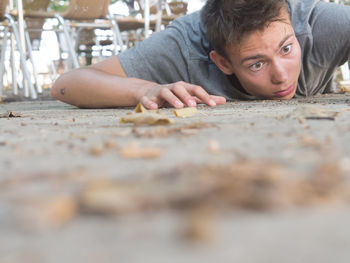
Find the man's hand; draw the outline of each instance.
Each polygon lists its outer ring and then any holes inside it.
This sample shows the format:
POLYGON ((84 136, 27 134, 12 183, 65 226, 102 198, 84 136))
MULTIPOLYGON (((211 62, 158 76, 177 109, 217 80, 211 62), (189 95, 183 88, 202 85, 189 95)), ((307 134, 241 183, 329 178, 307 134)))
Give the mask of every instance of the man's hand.
POLYGON ((197 103, 204 103, 210 106, 215 106, 219 104, 225 104, 227 100, 223 97, 219 96, 209 95, 202 87, 181 81, 175 83, 163 85, 157 85, 149 89, 145 95, 141 97, 140 102, 148 109, 158 109, 166 104, 170 104, 172 106, 176 108, 182 108, 185 106, 192 107, 196 107, 197 103))

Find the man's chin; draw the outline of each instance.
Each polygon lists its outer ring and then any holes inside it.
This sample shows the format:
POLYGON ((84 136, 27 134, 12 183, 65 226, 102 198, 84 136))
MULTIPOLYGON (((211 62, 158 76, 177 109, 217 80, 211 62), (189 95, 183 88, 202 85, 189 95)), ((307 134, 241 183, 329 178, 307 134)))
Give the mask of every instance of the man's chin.
POLYGON ((273 99, 276 100, 288 100, 292 99, 295 95, 296 91, 296 86, 295 86, 293 91, 289 94, 285 96, 274 96, 273 99))

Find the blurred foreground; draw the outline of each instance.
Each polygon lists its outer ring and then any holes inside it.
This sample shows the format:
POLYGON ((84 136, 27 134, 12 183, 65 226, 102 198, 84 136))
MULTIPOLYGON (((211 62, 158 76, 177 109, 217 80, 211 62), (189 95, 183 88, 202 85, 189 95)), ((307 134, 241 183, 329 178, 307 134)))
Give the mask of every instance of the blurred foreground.
POLYGON ((350 258, 350 233, 347 225, 350 219, 350 187, 349 183, 350 167, 350 97, 347 93, 286 101, 268 101, 234 102, 215 108, 200 106, 198 114, 187 118, 176 118, 170 109, 159 110, 164 117, 173 120, 173 124, 152 126, 148 125, 119 124, 121 117, 129 117, 133 109, 82 110, 53 100, 15 102, 0 104, 0 166, 0 262, 241 262, 348 262, 350 258))

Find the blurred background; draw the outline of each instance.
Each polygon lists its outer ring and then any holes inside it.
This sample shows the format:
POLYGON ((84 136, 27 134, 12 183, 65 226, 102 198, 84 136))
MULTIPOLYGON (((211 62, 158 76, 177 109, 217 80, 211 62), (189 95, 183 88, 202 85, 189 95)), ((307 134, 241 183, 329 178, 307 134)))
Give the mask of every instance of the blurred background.
POLYGON ((131 47, 137 42, 141 41, 155 32, 162 30, 177 17, 199 10, 204 4, 204 0, 179 1, 163 0, 30 0, 5 0, 0 2, 0 14, 1 64, 0 72, 1 78, 0 97, 15 96, 36 99, 51 86, 52 82, 64 71, 94 63, 131 47))
MULTIPOLYGON (((0 5, 0 37, 1 41, 0 96, 4 99, 8 97, 36 99, 42 97, 49 96, 49 92, 44 93, 51 87, 54 80, 64 71, 95 63, 132 47, 136 42, 141 41, 148 37, 153 33, 162 30, 176 18, 200 9, 206 0, 186 0, 182 1, 170 0, 1 0, 0 5)), ((348 63, 339 69, 338 81, 349 82, 350 77, 348 63)), ((350 1, 339 0, 330 2, 349 5, 350 1)))

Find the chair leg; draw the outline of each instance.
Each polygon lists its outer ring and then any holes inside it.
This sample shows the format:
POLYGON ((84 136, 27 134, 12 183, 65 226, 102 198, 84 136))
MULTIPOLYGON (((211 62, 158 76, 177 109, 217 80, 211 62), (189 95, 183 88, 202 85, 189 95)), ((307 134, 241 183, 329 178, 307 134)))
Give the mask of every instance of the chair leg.
POLYGON ((79 64, 76 53, 74 50, 74 48, 71 39, 69 35, 69 30, 64 20, 60 15, 56 14, 56 17, 60 24, 62 25, 64 37, 67 45, 68 47, 69 56, 70 56, 73 63, 73 67, 75 68, 79 68, 79 64))
POLYGON ((149 0, 145 0, 144 15, 144 22, 145 34, 145 38, 148 38, 149 34, 150 24, 150 2, 149 0))
POLYGON ((112 25, 113 37, 113 41, 115 46, 114 51, 115 55, 118 54, 118 50, 117 50, 116 46, 119 45, 121 53, 123 50, 124 52, 124 47, 122 39, 120 30, 117 22, 112 14, 109 14, 107 17, 111 23, 112 25))
POLYGON ((38 82, 38 76, 34 61, 32 52, 32 48, 30 39, 28 31, 26 25, 25 21, 24 20, 25 38, 27 46, 27 50, 29 55, 30 62, 31 61, 33 73, 35 86, 38 93, 42 93, 42 89, 38 82))
POLYGON ((5 58, 7 46, 8 34, 9 29, 6 27, 4 31, 3 43, 2 43, 0 59, 0 94, 0 98, 3 94, 3 89, 4 85, 3 83, 5 68, 5 58))
POLYGON ((349 62, 346 62, 345 64, 341 66, 342 76, 343 80, 350 80, 350 75, 349 62))
POLYGON ((158 0, 157 3, 157 15, 155 31, 158 32, 161 30, 162 17, 163 1, 164 0, 158 0))
MULTIPOLYGON (((5 16, 6 18, 9 22, 12 28, 14 36, 15 36, 16 43, 19 51, 20 57, 21 68, 27 84, 29 88, 29 93, 30 91, 31 98, 35 99, 37 98, 37 94, 35 90, 31 81, 31 77, 26 65, 26 60, 24 52, 23 54, 23 49, 21 43, 19 33, 17 29, 16 25, 13 19, 10 15, 6 14, 5 16)), ((24 95, 27 96, 27 94, 24 95)))
POLYGON ((13 93, 14 95, 18 95, 17 75, 17 72, 15 62, 15 43, 14 36, 12 35, 10 36, 11 44, 10 42, 11 48, 11 57, 10 55, 11 71, 12 85, 13 93))

